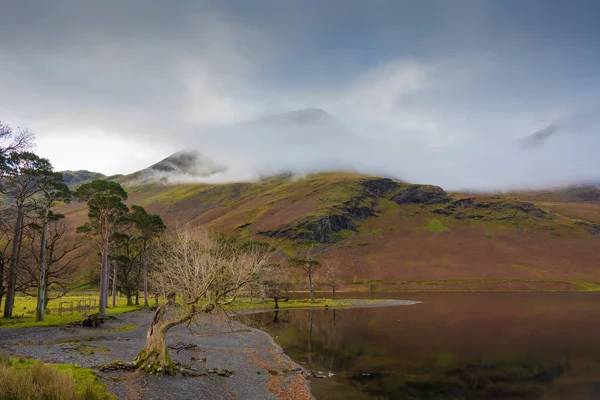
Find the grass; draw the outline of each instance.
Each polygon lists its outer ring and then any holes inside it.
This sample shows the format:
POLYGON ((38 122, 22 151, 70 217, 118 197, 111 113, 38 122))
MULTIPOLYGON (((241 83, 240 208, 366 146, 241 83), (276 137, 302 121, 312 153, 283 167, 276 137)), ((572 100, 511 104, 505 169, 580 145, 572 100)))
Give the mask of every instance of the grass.
MULTIPOLYGON (((280 309, 307 308, 321 308, 326 306, 331 307, 339 307, 352 305, 347 300, 339 299, 341 300, 336 300, 321 298, 323 299, 315 299, 315 303, 311 303, 309 299, 291 299, 287 301, 279 301, 278 304, 280 309)), ((241 299, 232 307, 237 310, 250 310, 273 309, 275 308, 275 302, 272 300, 263 301, 259 299, 241 299)))
POLYGON ((80 354, 85 355, 94 355, 92 354, 103 352, 101 353, 106 353, 110 352, 110 349, 103 347, 94 346, 90 345, 84 345, 82 344, 75 347, 75 350, 79 352, 80 354))
POLYGON ((100 400, 117 399, 106 391, 105 387, 98 379, 92 370, 69 364, 47 364, 34 360, 21 358, 13 359, 0 355, 0 398, 14 400, 59 400, 100 400))
POLYGON ((128 325, 125 325, 121 327, 111 329, 107 330, 110 332, 128 332, 136 328, 137 328, 138 325, 132 324, 128 325))
POLYGON ((449 230, 443 224, 440 220, 433 218, 428 218, 427 221, 427 230, 431 232, 443 232, 449 230))
MULTIPOLYGON (((53 326, 66 325, 81 320, 86 312, 79 312, 75 311, 70 315, 58 315, 58 302, 74 302, 84 299, 93 299, 98 297, 98 292, 84 292, 80 294, 68 296, 50 302, 51 313, 45 315, 44 321, 36 322, 35 320, 36 298, 28 296, 17 296, 15 300, 14 317, 11 319, 0 318, 0 329, 7 328, 24 328, 38 326, 53 326)), ((141 308, 138 306, 126 306, 126 297, 117 297, 117 301, 116 308, 107 308, 107 315, 113 315, 120 314, 141 308)), ((97 310, 87 312, 89 313, 97 312, 97 310)))

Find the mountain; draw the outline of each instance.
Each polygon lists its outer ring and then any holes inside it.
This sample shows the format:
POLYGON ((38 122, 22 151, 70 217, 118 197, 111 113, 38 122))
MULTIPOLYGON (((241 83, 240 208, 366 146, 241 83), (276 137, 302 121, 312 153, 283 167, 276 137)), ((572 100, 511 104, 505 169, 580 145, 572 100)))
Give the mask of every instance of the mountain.
POLYGON ((227 167, 217 164, 210 158, 193 149, 185 149, 176 153, 145 169, 124 177, 123 181, 148 180, 166 180, 189 179, 210 176, 214 174, 226 171, 227 167))
POLYGON ((68 171, 62 171, 63 177, 63 181, 68 185, 79 185, 84 183, 90 181, 98 179, 106 179, 106 175, 100 173, 84 170, 72 171, 66 170, 68 171))
MULTIPOLYGON (((124 183, 129 195, 129 203, 142 205, 152 212, 161 214, 167 225, 173 227, 186 222, 203 225, 232 235, 270 242, 290 255, 301 249, 313 248, 323 259, 334 260, 336 278, 349 290, 366 290, 372 284, 379 289, 402 290, 575 290, 598 288, 597 266, 600 262, 600 205, 581 203, 550 203, 524 200, 504 195, 471 195, 447 192, 436 186, 411 184, 387 178, 340 172, 315 174, 297 180, 288 175, 279 175, 257 181, 226 184, 168 184, 147 182, 141 185, 124 183)), ((86 207, 78 202, 63 207, 75 225, 85 219, 86 207)))
POLYGON ((530 200, 556 202, 567 202, 590 203, 600 204, 600 186, 596 185, 578 185, 574 186, 570 186, 548 190, 526 191, 511 193, 513 195, 526 200, 530 200))
POLYGON ((235 136, 239 131, 248 139, 289 144, 307 144, 312 145, 325 142, 334 142, 356 140, 357 136, 346 128, 342 123, 324 110, 312 108, 282 114, 267 116, 256 120, 235 125, 229 129, 229 134, 235 136))
POLYGON ((305 109, 282 114, 268 116, 255 120, 229 126, 203 130, 194 137, 199 148, 191 147, 178 152, 146 169, 124 177, 126 181, 142 180, 183 181, 206 181, 213 180, 226 181, 247 180, 249 169, 253 172, 252 178, 291 171, 301 171, 310 170, 310 165, 315 163, 321 165, 334 164, 339 166, 339 155, 346 146, 355 145, 360 142, 360 138, 347 129, 336 119, 325 111, 318 109, 305 109))
POLYGON ((95 180, 100 179, 115 180, 124 176, 122 175, 117 175, 107 176, 103 174, 95 172, 84 170, 71 171, 67 170, 68 171, 60 171, 63 175, 63 180, 67 185, 72 187, 79 186, 85 183, 95 180))
MULTIPOLYGON (((236 236, 269 242, 290 256, 310 248, 321 259, 331 264, 337 279, 346 290, 366 290, 373 287, 392 290, 600 290, 598 267, 600 263, 600 194, 597 186, 574 187, 552 190, 489 195, 447 192, 441 187, 411 183, 385 177, 346 172, 294 174, 281 170, 270 170, 253 180, 216 184, 203 179, 229 174, 235 167, 246 169, 253 167, 243 156, 268 143, 278 143, 261 154, 265 164, 269 164, 274 156, 289 158, 293 151, 309 152, 314 148, 326 148, 331 154, 349 142, 361 140, 323 110, 309 109, 264 118, 213 132, 202 138, 203 150, 183 150, 145 169, 126 176, 111 177, 124 185, 129 194, 129 203, 142 205, 151 212, 160 214, 170 228, 189 222, 236 236), (226 149, 234 155, 226 160, 220 158, 226 149)), ((75 202, 62 207, 74 227, 86 219, 86 206, 75 202)), ((66 172, 65 177, 70 184, 79 184, 103 175, 85 171, 66 172)))

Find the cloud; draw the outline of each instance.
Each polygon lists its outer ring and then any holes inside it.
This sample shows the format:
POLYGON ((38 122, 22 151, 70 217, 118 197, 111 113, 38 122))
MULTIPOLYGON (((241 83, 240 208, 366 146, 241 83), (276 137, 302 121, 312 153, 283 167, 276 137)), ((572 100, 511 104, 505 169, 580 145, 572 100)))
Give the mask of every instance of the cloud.
POLYGON ((174 3, 135 0, 127 1, 24 0, 5 4, 0 19, 0 119, 36 130, 40 151, 60 169, 90 169, 106 173, 128 173, 146 167, 182 148, 193 147, 230 167, 215 180, 248 179, 285 169, 304 171, 345 168, 441 185, 451 189, 550 185, 569 181, 598 180, 599 162, 592 150, 600 145, 594 112, 586 112, 587 123, 563 123, 578 112, 598 106, 600 61, 594 49, 599 29, 588 8, 579 5, 566 9, 547 3, 542 10, 530 1, 523 4, 458 1, 451 4, 435 0, 421 2, 377 1, 372 4, 351 0, 342 2, 294 1, 182 1, 174 3), (226 126, 272 114, 317 106, 331 113, 359 139, 298 142, 298 135, 319 136, 322 131, 302 132, 292 129, 270 136, 246 126, 242 133, 230 134, 226 126), (561 128, 534 151, 520 148, 519 140, 558 121, 561 128))

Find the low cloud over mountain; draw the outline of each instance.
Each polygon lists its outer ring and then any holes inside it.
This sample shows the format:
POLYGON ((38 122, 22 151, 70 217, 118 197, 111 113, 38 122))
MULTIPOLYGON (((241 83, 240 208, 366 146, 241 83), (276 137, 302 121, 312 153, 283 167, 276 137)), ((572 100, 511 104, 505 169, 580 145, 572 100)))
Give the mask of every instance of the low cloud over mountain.
POLYGON ((436 184, 452 190, 464 189, 483 190, 534 188, 577 182, 597 182, 597 171, 584 168, 595 158, 592 148, 584 143, 595 138, 590 134, 591 125, 580 124, 570 129, 565 122, 561 131, 555 130, 541 138, 538 132, 519 141, 509 141, 488 137, 474 138, 436 147, 413 143, 360 137, 333 116, 321 109, 306 109, 266 117, 239 124, 203 130, 187 137, 189 144, 187 148, 136 174, 137 180, 157 179, 170 182, 209 182, 218 183, 255 180, 265 176, 286 172, 301 176, 308 173, 327 171, 347 170, 402 179, 410 182, 436 184), (564 156, 579 153, 579 158, 564 156), (581 134, 571 134, 574 129, 581 134))

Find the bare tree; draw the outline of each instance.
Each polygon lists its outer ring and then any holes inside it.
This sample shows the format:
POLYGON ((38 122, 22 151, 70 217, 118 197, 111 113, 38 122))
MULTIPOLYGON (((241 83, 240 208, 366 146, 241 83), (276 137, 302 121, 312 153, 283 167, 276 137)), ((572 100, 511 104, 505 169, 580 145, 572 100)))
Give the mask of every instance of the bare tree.
POLYGON ((0 122, 0 157, 5 157, 14 152, 20 152, 30 150, 34 144, 35 134, 30 130, 26 128, 20 128, 14 129, 8 125, 1 121, 0 122))
POLYGON ((320 281, 325 285, 331 288, 332 292, 332 297, 335 301, 336 297, 336 290, 338 282, 337 274, 340 268, 339 266, 340 264, 338 258, 329 258, 322 260, 322 268, 320 276, 320 281))
MULTIPOLYGON (((50 212, 47 221, 47 229, 45 245, 45 271, 43 285, 43 304, 46 309, 49 301, 57 299, 65 295, 71 290, 76 279, 80 261, 86 254, 82 241, 69 238, 67 234, 68 226, 63 215, 50 212)), ((27 248, 30 258, 35 262, 24 263, 20 291, 25 292, 29 281, 29 286, 37 286, 42 255, 40 238, 43 234, 42 226, 36 221, 28 224, 27 235, 28 243, 27 248)), ((40 219, 44 218, 43 214, 40 219)))
POLYGON ((170 328, 190 321, 203 313, 211 313, 215 310, 234 302, 240 293, 261 276, 261 271, 268 265, 271 254, 270 247, 247 242, 240 243, 223 235, 212 233, 202 229, 185 228, 156 243, 151 256, 156 268, 151 277, 154 285, 168 300, 157 309, 147 333, 146 344, 133 362, 136 367, 149 373, 160 374, 173 374, 178 370, 169 357, 165 341, 166 334, 170 328), (205 297, 209 293, 207 303, 200 307, 199 301, 205 297), (176 301, 181 298, 181 304, 176 301))
POLYGON ((263 271, 262 277, 258 286, 263 299, 270 298, 275 302, 275 309, 279 309, 279 300, 288 301, 290 297, 290 293, 291 285, 289 281, 289 273, 287 269, 279 263, 272 263, 266 267, 263 271))
POLYGON ((36 196, 40 194, 47 183, 63 180, 61 175, 54 172, 51 164, 47 159, 41 158, 30 152, 12 152, 6 157, 2 156, 0 189, 12 211, 11 219, 15 221, 12 238, 12 250, 10 264, 8 271, 7 294, 4 310, 4 318, 12 317, 18 272, 20 263, 21 239, 23 235, 24 221, 28 214, 36 209, 36 196))
POLYGON ((318 260, 312 259, 311 253, 309 250, 305 258, 299 258, 295 257, 289 259, 289 263, 294 267, 297 267, 303 270, 307 276, 311 302, 313 303, 315 302, 314 287, 313 281, 316 270, 322 265, 318 260))
POLYGON ((8 248, 10 247, 12 239, 11 233, 12 229, 8 221, 4 216, 0 216, 0 243, 2 243, 2 246, 0 250, 0 306, 1 308, 3 298, 6 292, 5 272, 7 264, 10 262, 10 256, 8 252, 8 248))
MULTIPOLYGON (((33 148, 35 135, 31 130, 24 128, 18 128, 15 130, 4 122, 0 121, 0 169, 2 172, 2 178, 4 178, 4 172, 8 165, 7 157, 14 152, 21 152, 33 148)), ((5 284, 5 275, 6 267, 10 261, 10 256, 6 252, 12 241, 12 237, 9 233, 8 224, 9 219, 7 215, 3 215, 0 219, 0 234, 2 237, 3 248, 0 254, 0 307, 2 304, 2 299, 6 292, 7 288, 5 284)))

